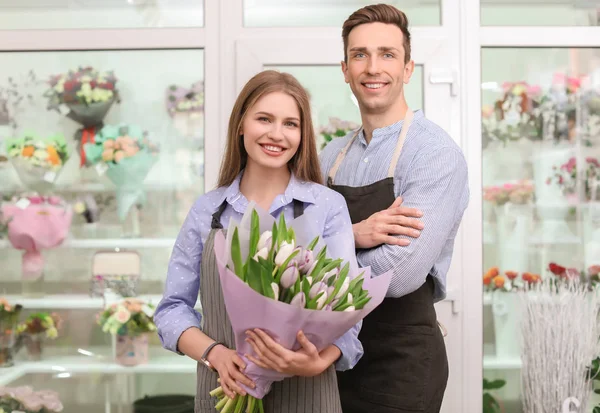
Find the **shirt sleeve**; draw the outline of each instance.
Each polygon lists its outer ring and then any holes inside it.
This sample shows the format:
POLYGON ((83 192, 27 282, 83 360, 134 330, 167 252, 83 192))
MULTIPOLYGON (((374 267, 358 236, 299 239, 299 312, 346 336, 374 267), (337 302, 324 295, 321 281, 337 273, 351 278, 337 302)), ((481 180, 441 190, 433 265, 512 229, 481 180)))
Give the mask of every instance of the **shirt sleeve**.
POLYGON ((414 291, 424 284, 427 276, 431 271, 447 243, 453 229, 462 216, 468 202, 468 179, 466 162, 461 152, 453 148, 441 148, 415 159, 405 178, 406 184, 402 193, 403 206, 417 208, 423 212, 422 220, 424 227, 419 237, 415 239, 405 237, 411 242, 407 247, 385 244, 373 249, 358 251, 357 258, 361 267, 370 266, 375 274, 382 274, 392 269, 393 276, 387 295, 391 297, 401 297, 414 291))
MULTIPOLYGON (((348 209, 345 200, 342 195, 333 191, 329 198, 331 207, 326 220, 323 238, 325 239, 332 236, 341 236, 348 240, 353 240, 347 247, 351 249, 351 254, 354 254, 354 247, 352 225, 348 209)), ((362 320, 333 343, 341 350, 341 357, 336 361, 335 366, 336 370, 341 371, 352 369, 357 363, 363 355, 363 348, 358 336, 362 324, 362 320)))
POLYGON ((200 282, 200 269, 203 246, 199 228, 199 216, 195 204, 186 218, 175 243, 169 263, 164 295, 155 312, 154 318, 157 328, 159 337, 164 348, 180 354, 177 347, 178 341, 183 332, 192 327, 200 327, 201 316, 194 308, 198 298, 200 282))

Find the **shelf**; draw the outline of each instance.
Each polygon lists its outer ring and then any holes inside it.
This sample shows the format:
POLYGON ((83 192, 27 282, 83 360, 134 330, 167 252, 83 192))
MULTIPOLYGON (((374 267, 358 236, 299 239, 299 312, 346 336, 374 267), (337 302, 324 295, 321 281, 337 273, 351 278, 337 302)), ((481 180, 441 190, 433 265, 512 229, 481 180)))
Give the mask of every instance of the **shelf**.
POLYGON ((179 356, 171 353, 167 350, 160 348, 151 348, 149 360, 147 364, 129 367, 123 366, 114 362, 112 356, 108 354, 111 348, 101 348, 99 349, 78 349, 70 354, 62 355, 45 355, 43 360, 35 362, 15 360, 15 366, 7 368, 0 369, 0 386, 7 385, 28 374, 44 373, 49 374, 56 374, 57 378, 67 378, 74 374, 116 374, 149 373, 171 374, 196 373, 197 362, 185 356, 179 356))
POLYGON ((499 370, 513 370, 521 368, 522 364, 520 357, 500 357, 493 355, 485 355, 483 359, 483 365, 484 369, 499 370))
MULTIPOLYGON (((124 248, 138 249, 141 248, 172 248, 175 242, 175 238, 110 238, 104 239, 100 238, 96 239, 75 239, 71 238, 66 240, 59 248, 103 249, 124 248)), ((0 248, 12 248, 12 246, 8 240, 0 240, 0 248)))
MULTIPOLYGON (((99 297, 91 297, 85 294, 66 294, 64 295, 48 295, 40 297, 25 297, 18 295, 8 295, 4 296, 10 304, 22 304, 25 310, 36 309, 102 309, 104 304, 103 298, 99 297)), ((163 295, 154 294, 156 295, 141 295, 136 297, 157 306, 163 295)), ((198 299, 196 305, 196 309, 200 309, 200 303, 198 299)))

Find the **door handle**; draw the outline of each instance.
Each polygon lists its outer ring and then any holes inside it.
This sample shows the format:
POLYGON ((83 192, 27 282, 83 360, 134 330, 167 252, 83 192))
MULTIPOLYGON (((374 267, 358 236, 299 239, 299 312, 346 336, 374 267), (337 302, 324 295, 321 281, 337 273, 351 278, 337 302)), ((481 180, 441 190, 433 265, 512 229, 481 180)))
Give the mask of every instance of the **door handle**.
POLYGON ((459 80, 458 73, 456 70, 445 68, 432 68, 429 72, 429 82, 432 84, 449 84, 451 96, 458 96, 459 86, 459 80))

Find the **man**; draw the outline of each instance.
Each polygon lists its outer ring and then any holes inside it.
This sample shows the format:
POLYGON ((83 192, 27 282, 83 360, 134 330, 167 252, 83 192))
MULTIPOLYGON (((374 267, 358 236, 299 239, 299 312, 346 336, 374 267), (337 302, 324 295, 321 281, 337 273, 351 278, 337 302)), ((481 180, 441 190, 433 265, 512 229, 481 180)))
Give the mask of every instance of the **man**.
POLYGON ((344 77, 358 100, 363 125, 359 131, 329 143, 321 155, 321 166, 329 186, 345 196, 352 219, 359 265, 371 267, 374 274, 394 271, 387 298, 363 322, 359 336, 364 348, 364 355, 352 370, 339 373, 338 378, 344 413, 439 412, 448 378, 448 363, 443 337, 437 324, 434 303, 444 298, 446 293, 446 274, 450 264, 455 237, 469 198, 466 162, 460 149, 446 132, 425 117, 421 111, 412 112, 405 101, 403 85, 409 82, 415 66, 410 57, 410 37, 406 15, 392 6, 379 4, 365 7, 352 14, 343 25, 344 60, 341 64, 344 77))

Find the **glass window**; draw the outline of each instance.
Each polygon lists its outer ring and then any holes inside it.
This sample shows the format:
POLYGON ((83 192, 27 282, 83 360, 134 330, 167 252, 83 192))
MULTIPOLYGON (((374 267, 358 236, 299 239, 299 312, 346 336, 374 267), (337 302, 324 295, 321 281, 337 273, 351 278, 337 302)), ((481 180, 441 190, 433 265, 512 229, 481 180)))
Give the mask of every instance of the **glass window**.
MULTIPOLYGON (((295 76, 310 93, 312 113, 316 131, 321 133, 317 136, 318 149, 324 147, 332 135, 327 130, 343 131, 357 127, 361 124, 360 114, 356 100, 349 87, 345 82, 340 66, 295 66, 287 65, 265 67, 265 69, 274 69, 289 73, 295 76)), ((416 65, 413 75, 409 84, 405 86, 406 99, 413 110, 423 109, 423 65, 416 65)))
POLYGON ((521 5, 516 2, 510 2, 495 0, 482 0, 481 5, 481 24, 486 26, 600 26, 600 4, 596 1, 568 1, 546 2, 525 2, 521 5))
MULTIPOLYGON (((328 27, 341 27, 346 18, 360 8, 373 3, 363 0, 350 2, 341 0, 330 2, 307 0, 294 1, 288 0, 244 0, 244 27, 311 27, 315 26, 328 27)), ((422 0, 407 3, 397 0, 385 2, 393 5, 407 14, 411 26, 437 26, 441 24, 441 0, 426 1, 422 0)))
MULTIPOLYGON (((142 253, 142 269, 148 272, 142 279, 146 293, 162 291, 163 271, 156 273, 153 269, 166 268, 173 242, 192 203, 204 190, 204 129, 203 50, 132 50, 128 51, 50 52, 6 52, 3 60, 11 63, 0 68, 0 169, 0 187, 5 215, 20 214, 39 203, 55 202, 58 212, 69 206, 73 209, 72 220, 55 217, 54 225, 61 229, 54 238, 43 240, 45 261, 44 276, 51 281, 47 287, 55 292, 85 292, 89 290, 90 262, 95 250, 118 247, 136 249, 155 245, 142 253), (34 190, 46 198, 29 197, 34 190), (52 248, 66 237, 67 241, 59 248, 52 248), (174 71, 174 65, 183 69, 174 71)), ((3 278, 3 289, 13 293, 19 292, 22 250, 0 248, 1 261, 16 271, 3 278)), ((10 237, 1 246, 24 247, 10 237)), ((28 231, 25 218, 22 231, 28 231)))
POLYGON ((25 0, 17 2, 4 0, 0 2, 0 28, 9 30, 26 29, 91 29, 165 27, 202 27, 204 23, 204 0, 87 0, 83 1, 61 0, 49 0, 41 2, 37 0, 25 0))
MULTIPOLYGON (((547 342, 563 357, 569 352, 567 341, 548 334, 558 334, 554 328, 562 328, 563 336, 584 340, 586 328, 570 312, 582 295, 567 294, 570 299, 569 309, 557 314, 556 307, 547 306, 545 316, 540 306, 543 301, 535 298, 553 296, 548 290, 530 291, 543 285, 559 285, 566 279, 582 278, 585 289, 598 286, 600 267, 600 180, 600 49, 534 48, 484 48, 482 52, 483 205, 484 257, 483 279, 484 297, 484 378, 489 381, 484 386, 484 402, 492 397, 502 401, 506 412, 520 412, 533 395, 520 389, 536 388, 539 394, 547 394, 540 386, 556 386, 556 381, 527 379, 531 371, 547 361, 535 356, 547 342), (549 318, 553 320, 551 327, 539 327, 549 318), (522 327, 527 333, 523 335, 527 345, 521 345, 522 327), (562 324, 557 322, 561 316, 567 317, 562 324)), ((587 411, 600 402, 597 397, 589 403, 587 411)), ((576 362, 556 365, 570 370, 576 362)), ((576 377, 580 373, 566 373, 560 377, 576 377)), ((596 355, 582 361, 591 365, 596 355)), ((553 366, 543 374, 551 378, 553 366)), ((576 357, 587 357, 582 349, 576 357)))

